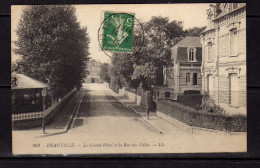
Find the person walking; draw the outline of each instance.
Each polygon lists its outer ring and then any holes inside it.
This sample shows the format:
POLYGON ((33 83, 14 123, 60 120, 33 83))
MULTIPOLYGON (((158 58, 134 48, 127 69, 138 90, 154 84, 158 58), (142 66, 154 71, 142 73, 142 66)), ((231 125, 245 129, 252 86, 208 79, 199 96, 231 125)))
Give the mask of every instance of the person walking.
POLYGON ((149 119, 150 111, 150 107, 148 103, 146 105, 146 111, 147 119, 149 119))

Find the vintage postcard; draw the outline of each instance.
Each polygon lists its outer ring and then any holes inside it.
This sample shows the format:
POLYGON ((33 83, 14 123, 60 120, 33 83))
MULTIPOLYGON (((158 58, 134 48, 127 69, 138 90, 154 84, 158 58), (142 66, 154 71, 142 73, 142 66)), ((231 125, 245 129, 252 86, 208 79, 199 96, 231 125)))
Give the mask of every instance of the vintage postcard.
POLYGON ((119 154, 140 153, 144 154, 161 153, 192 153, 247 152, 246 47, 246 3, 188 3, 186 4, 143 4, 85 5, 16 5, 11 7, 12 87, 12 140, 13 154, 119 154))

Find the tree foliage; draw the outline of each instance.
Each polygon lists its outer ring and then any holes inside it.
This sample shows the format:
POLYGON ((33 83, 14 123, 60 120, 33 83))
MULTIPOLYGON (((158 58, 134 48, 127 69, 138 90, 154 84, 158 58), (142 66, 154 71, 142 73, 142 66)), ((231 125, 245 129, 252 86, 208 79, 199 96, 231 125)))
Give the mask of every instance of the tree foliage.
POLYGON ((202 31, 206 29, 206 26, 202 26, 204 27, 195 27, 185 30, 185 35, 188 36, 198 36, 199 37, 202 32, 202 31))
POLYGON ((29 6, 24 9, 18 25, 17 32, 18 39, 15 43, 16 46, 15 53, 21 56, 21 60, 17 63, 22 73, 46 83, 48 83, 55 96, 55 94, 61 94, 67 90, 72 88, 75 86, 80 86, 86 76, 86 64, 89 59, 88 55, 89 55, 88 49, 89 39, 86 28, 81 28, 77 20, 75 13, 75 8, 69 5, 62 6, 54 5, 43 5, 39 6, 29 6))

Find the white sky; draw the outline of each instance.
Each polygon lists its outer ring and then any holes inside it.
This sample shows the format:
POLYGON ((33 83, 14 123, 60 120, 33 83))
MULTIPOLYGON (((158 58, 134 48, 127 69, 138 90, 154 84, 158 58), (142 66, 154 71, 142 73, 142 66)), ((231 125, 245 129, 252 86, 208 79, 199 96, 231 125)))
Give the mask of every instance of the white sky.
MULTIPOLYGON (((184 22, 183 25, 185 29, 196 27, 206 26, 207 22, 206 10, 209 8, 209 4, 203 3, 197 4, 153 4, 121 5, 75 5, 76 10, 76 14, 81 25, 87 27, 88 34, 91 40, 90 47, 90 56, 93 58, 102 62, 108 62, 110 58, 101 51, 99 46, 98 39, 98 30, 102 21, 102 15, 105 10, 111 11, 126 12, 134 12, 137 19, 141 21, 149 21, 152 16, 156 16, 169 17, 170 21, 175 20, 184 22)), ((11 31, 11 40, 15 41, 17 38, 15 31, 17 27, 19 20, 21 16, 23 6, 12 6, 11 15, 11 25, 12 23, 11 31)), ((14 61, 19 57, 12 53, 12 61, 14 61)), ((13 43, 11 47, 14 47, 13 43)))

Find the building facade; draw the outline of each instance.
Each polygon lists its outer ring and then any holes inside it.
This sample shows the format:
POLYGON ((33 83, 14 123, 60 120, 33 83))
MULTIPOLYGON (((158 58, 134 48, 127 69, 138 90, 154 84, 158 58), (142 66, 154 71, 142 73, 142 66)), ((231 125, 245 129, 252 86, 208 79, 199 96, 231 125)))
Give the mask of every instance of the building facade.
POLYGON ((87 69, 89 73, 85 81, 87 83, 101 83, 103 82, 100 77, 100 67, 102 64, 102 63, 97 61, 93 59, 87 64, 87 69))
POLYGON ((200 40, 200 37, 186 36, 188 37, 183 38, 181 41, 171 48, 171 61, 164 69, 164 85, 165 85, 170 88, 173 88, 175 96, 176 95, 182 94, 186 91, 195 91, 200 94, 202 88, 201 71, 202 52, 202 48, 200 40))
POLYGON ((216 104, 219 105, 226 110, 227 114, 246 114, 246 3, 218 3, 210 5, 210 9, 207 10, 208 20, 207 29, 201 34, 202 52, 202 65, 201 69, 202 73, 202 93, 208 93, 212 99, 214 99, 216 104))

